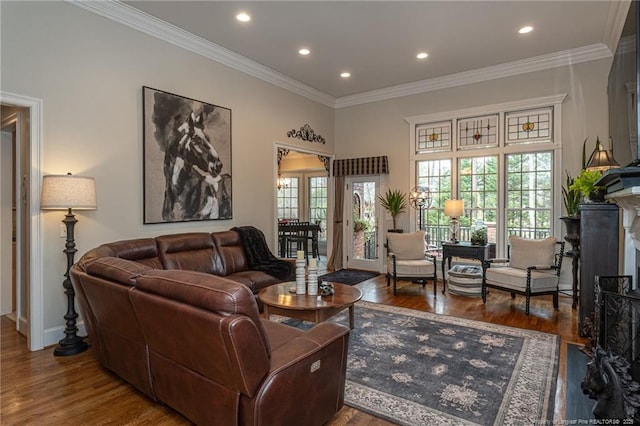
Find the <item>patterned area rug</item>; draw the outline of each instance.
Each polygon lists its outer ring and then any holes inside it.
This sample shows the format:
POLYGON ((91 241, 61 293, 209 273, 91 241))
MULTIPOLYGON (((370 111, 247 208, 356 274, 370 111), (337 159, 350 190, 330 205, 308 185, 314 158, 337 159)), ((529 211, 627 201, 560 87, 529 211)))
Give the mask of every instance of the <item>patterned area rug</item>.
POLYGON ((354 285, 366 280, 370 279, 379 275, 379 273, 375 272, 351 269, 342 269, 337 271, 326 274, 318 277, 325 281, 334 282, 350 285, 354 285))
MULTIPOLYGON (((555 335, 503 326, 361 301, 356 304, 356 322, 350 336, 345 401, 348 405, 402 425, 461 425, 552 424, 559 352, 559 338, 555 335)), ((303 328, 312 327, 311 323, 288 319, 286 323, 303 328)), ((331 319, 347 325, 348 320, 346 311, 331 319)))

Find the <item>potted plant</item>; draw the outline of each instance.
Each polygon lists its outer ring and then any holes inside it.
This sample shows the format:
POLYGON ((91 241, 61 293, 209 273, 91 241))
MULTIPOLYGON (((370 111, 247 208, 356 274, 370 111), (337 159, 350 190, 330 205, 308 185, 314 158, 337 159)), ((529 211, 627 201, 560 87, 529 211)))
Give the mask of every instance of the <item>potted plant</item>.
POLYGON ((384 195, 378 197, 382 207, 387 210, 392 217, 393 225, 393 229, 390 229, 389 232, 402 232, 402 230, 398 230, 397 227, 396 220, 397 216, 406 211, 407 199, 405 194, 399 190, 388 189, 384 195))
POLYGON ((569 186, 569 190, 574 190, 579 192, 584 197, 596 202, 600 201, 604 201, 604 188, 595 184, 601 178, 602 174, 600 171, 583 169, 577 177, 573 179, 573 183, 569 186))
POLYGON ((582 196, 581 192, 577 189, 571 189, 575 179, 571 177, 567 171, 566 173, 566 184, 562 187, 562 191, 563 201, 567 215, 566 217, 579 217, 580 212, 579 209, 579 205, 582 200, 582 196))

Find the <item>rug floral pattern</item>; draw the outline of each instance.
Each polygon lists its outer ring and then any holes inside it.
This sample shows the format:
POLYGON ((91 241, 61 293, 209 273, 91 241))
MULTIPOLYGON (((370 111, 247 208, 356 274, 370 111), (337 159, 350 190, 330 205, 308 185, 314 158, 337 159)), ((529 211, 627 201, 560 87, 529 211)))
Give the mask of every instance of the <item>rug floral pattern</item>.
MULTIPOLYGON (((349 405, 403 425, 474 425, 531 424, 552 419, 556 380, 559 339, 554 335, 378 304, 358 302, 356 306, 356 324, 350 335, 345 402, 349 405)), ((348 321, 346 312, 331 319, 346 325, 348 321)), ((308 327, 312 324, 289 320, 291 324, 308 327)))

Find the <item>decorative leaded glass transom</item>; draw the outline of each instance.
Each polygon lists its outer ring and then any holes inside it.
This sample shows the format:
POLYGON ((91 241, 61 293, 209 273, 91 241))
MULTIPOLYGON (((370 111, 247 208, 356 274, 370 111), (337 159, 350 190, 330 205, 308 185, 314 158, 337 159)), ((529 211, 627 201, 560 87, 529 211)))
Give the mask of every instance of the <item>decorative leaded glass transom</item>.
POLYGON ((417 125, 415 129, 416 133, 416 153, 420 153, 437 151, 450 150, 451 148, 451 132, 452 126, 450 121, 444 121, 446 122, 433 123, 417 125))
POLYGON ((458 147, 461 149, 468 149, 494 146, 498 146, 498 114, 462 119, 458 120, 458 147))
POLYGON ((553 111, 553 107, 539 109, 506 113, 505 115, 506 127, 506 144, 540 142, 548 142, 552 140, 553 111))

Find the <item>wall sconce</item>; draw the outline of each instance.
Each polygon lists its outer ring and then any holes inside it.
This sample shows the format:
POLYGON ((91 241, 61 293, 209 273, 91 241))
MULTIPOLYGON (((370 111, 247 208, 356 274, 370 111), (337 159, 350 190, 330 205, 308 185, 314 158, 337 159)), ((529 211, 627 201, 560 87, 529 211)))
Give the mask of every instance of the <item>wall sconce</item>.
POLYGON ((84 351, 89 347, 77 333, 78 329, 76 325, 77 314, 74 307, 74 301, 75 293, 70 278, 69 271, 74 262, 75 247, 74 226, 77 222, 71 209, 82 210, 95 210, 97 206, 96 200, 95 181, 93 177, 73 176, 69 173, 65 175, 49 175, 43 177, 43 181, 40 207, 44 210, 51 209, 68 210, 63 221, 66 227, 66 245, 63 251, 67 257, 67 265, 63 283, 67 300, 67 311, 64 317, 66 321, 65 335, 54 350, 54 355, 59 356, 75 355, 84 351))
POLYGON ((450 224, 451 242, 455 243, 459 242, 457 238, 459 233, 460 227, 458 220, 458 217, 462 216, 464 211, 464 205, 463 200, 451 199, 449 200, 445 200, 444 211, 445 216, 449 216, 451 220, 450 224))
MULTIPOLYGON (((613 168, 618 168, 621 166, 615 161, 611 147, 611 155, 604 149, 598 138, 596 142, 596 149, 592 153, 587 164, 586 170, 603 171, 613 168)), ((612 142, 610 137, 611 145, 612 148, 612 142)))

